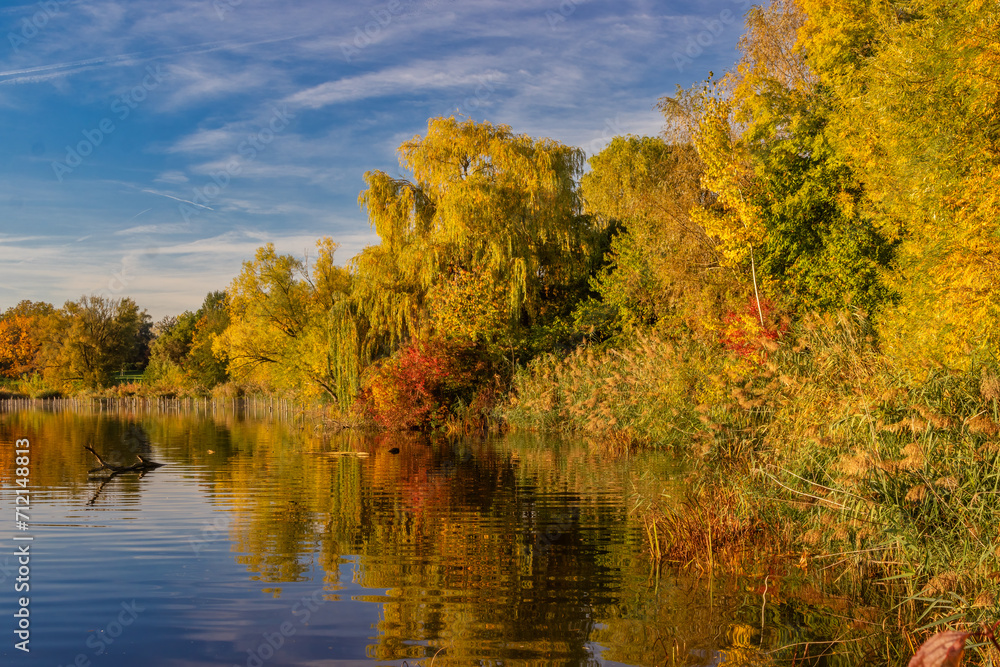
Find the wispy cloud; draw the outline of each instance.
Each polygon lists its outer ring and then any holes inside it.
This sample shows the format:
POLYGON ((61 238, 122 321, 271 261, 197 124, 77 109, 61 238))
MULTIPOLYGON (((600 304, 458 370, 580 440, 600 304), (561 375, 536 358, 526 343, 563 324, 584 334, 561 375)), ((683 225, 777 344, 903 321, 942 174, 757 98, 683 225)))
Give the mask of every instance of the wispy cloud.
MULTIPOLYGON (((198 306, 207 288, 223 288, 258 245, 273 238, 283 252, 301 253, 326 233, 345 243, 338 257, 343 261, 375 239, 356 203, 365 170, 378 169, 401 175, 395 150, 402 141, 424 131, 428 117, 456 113, 511 126, 516 132, 549 137, 596 153, 616 134, 657 134, 663 121, 653 107, 657 98, 731 64, 739 26, 732 22, 714 33, 723 11, 741 16, 746 0, 400 0, 400 10, 387 19, 388 0, 354 3, 302 0, 290 3, 235 1, 221 17, 210 0, 60 0, 58 11, 18 49, 0 50, 0 122, 17 129, 6 139, 0 173, 0 212, 12 231, 0 237, 0 307, 16 298, 77 299, 83 284, 99 289, 124 270, 133 274, 124 292, 164 314, 198 306), (234 173, 216 197, 198 196, 240 153, 240 144, 266 127, 275 109, 286 105, 296 118, 234 173), (148 66, 167 73, 163 83, 124 119, 110 107, 140 84, 148 66), (51 162, 64 160, 89 136, 94 138, 80 167, 61 183, 53 181, 51 162), (710 30, 711 41, 684 72, 677 71, 672 54, 710 30), (114 132, 93 134, 104 118, 114 123, 114 132), (199 211, 187 226, 180 205, 199 211)), ((22 19, 39 11, 37 1, 0 8, 0 35, 21 30, 22 19)))
POLYGON ((424 92, 466 86, 475 86, 486 81, 503 82, 507 75, 495 69, 483 69, 475 66, 466 59, 455 58, 449 61, 427 61, 328 82, 306 89, 288 97, 286 101, 290 104, 310 109, 315 109, 331 105, 377 97, 402 94, 418 91, 424 92))
POLYGON ((192 227, 188 224, 182 223, 176 223, 172 224, 157 224, 141 225, 115 231, 114 235, 118 236, 135 235, 175 235, 190 232, 192 227))
POLYGON ((174 184, 183 184, 189 182, 188 177, 183 172, 176 170, 172 170, 163 172, 154 179, 155 182, 174 184))
POLYGON ((218 42, 180 47, 170 49, 151 51, 143 51, 98 57, 74 61, 41 65, 10 70, 0 71, 0 84, 35 83, 58 77, 62 77, 81 73, 98 68, 128 66, 176 57, 180 55, 204 54, 224 50, 230 51, 302 38, 302 34, 282 37, 241 42, 218 42))
POLYGON ((165 149, 169 153, 206 154, 216 155, 221 151, 235 151, 237 145, 242 138, 244 123, 238 125, 230 123, 222 127, 199 130, 185 136, 165 149))

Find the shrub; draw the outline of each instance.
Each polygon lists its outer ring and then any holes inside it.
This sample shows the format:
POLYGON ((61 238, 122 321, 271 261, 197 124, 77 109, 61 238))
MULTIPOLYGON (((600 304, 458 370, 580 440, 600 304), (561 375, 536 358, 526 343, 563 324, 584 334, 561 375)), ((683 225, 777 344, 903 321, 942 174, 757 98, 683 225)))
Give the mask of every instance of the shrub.
POLYGON ((40 374, 36 373, 23 378, 17 382, 17 392, 35 399, 57 398, 62 396, 61 392, 44 380, 40 374))
POLYGON ((483 371, 482 364, 476 363, 473 345, 437 339, 426 341, 415 341, 397 351, 394 355, 374 367, 365 379, 359 401, 361 411, 383 429, 400 430, 437 428, 443 426, 454 406, 471 392, 475 370, 483 371))
POLYGON ((724 316, 720 339, 722 346, 740 357, 760 364, 767 359, 767 347, 773 347, 774 343, 788 330, 788 320, 779 319, 775 304, 767 299, 762 299, 758 302, 756 298, 751 298, 741 309, 730 312, 724 316))

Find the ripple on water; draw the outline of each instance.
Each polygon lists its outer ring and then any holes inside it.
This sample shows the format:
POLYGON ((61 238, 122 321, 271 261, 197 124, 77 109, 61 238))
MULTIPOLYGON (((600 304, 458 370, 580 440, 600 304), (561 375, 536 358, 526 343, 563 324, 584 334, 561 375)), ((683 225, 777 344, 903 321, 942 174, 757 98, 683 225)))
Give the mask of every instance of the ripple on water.
MULTIPOLYGON (((598 664, 647 664, 655 660, 627 648, 640 641, 650 619, 711 618, 716 637, 697 644, 707 658, 690 657, 690 664, 709 664, 743 602, 732 595, 721 612, 695 582, 666 579, 652 583, 639 532, 629 517, 629 462, 608 461, 585 446, 521 436, 497 440, 429 441, 410 436, 369 438, 350 433, 326 440, 282 422, 196 415, 34 413, 2 416, 6 427, 30 437, 37 466, 33 471, 32 613, 39 643, 31 658, 39 664, 67 664, 82 653, 95 667, 254 664, 253 656, 273 652, 272 665, 399 663, 438 656, 434 664, 598 664), (104 482, 86 477, 92 461, 82 444, 98 441, 125 461, 131 454, 121 442, 150 442, 152 458, 167 465, 144 476, 122 475, 104 482), (117 621, 133 601, 137 616, 124 626, 117 621)), ((670 470, 663 458, 641 463, 648 470, 670 470)), ((4 506, 14 496, 6 484, 0 494, 4 506)), ((8 647, 0 647, 0 663, 13 658, 8 647)))

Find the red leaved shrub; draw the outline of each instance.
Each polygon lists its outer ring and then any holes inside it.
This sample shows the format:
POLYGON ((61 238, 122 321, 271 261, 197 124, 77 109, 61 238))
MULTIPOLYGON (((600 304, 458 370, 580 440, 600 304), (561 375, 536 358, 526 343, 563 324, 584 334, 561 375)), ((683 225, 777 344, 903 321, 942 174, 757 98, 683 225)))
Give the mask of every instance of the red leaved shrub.
POLYGON ((437 340, 412 342, 375 367, 365 379, 360 398, 362 411, 383 429, 400 430, 436 428, 444 423, 454 402, 469 391, 472 385, 474 366, 468 362, 471 345, 437 340))
POLYGON ((720 335, 720 342, 724 347, 742 358, 761 363, 766 359, 768 348, 774 345, 773 341, 777 341, 788 328, 788 322, 779 316, 776 305, 768 299, 762 299, 758 302, 756 298, 751 297, 748 303, 738 310, 729 312, 723 319, 723 325, 720 335), (763 327, 760 321, 763 315, 763 327))

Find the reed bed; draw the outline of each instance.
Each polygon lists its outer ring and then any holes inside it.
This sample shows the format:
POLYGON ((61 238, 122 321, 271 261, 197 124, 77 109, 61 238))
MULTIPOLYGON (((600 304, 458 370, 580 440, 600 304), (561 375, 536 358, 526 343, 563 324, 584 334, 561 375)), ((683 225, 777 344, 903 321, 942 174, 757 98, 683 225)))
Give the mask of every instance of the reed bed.
MULTIPOLYGON (((658 491, 636 492, 635 504, 653 561, 714 569, 750 559, 782 558, 832 577, 840 590, 877 603, 915 641, 943 625, 973 628, 1000 615, 1000 370, 993 358, 974 358, 965 369, 903 364, 883 354, 866 319, 845 316, 805 318, 777 340, 761 339, 754 355, 741 357, 709 341, 641 337, 622 350, 579 349, 564 358, 546 357, 524 369, 515 377, 516 395, 507 411, 511 423, 522 428, 554 429, 675 449, 690 461, 690 474, 668 497, 658 491)), ((972 650, 970 664, 987 664, 986 647, 972 650)))

